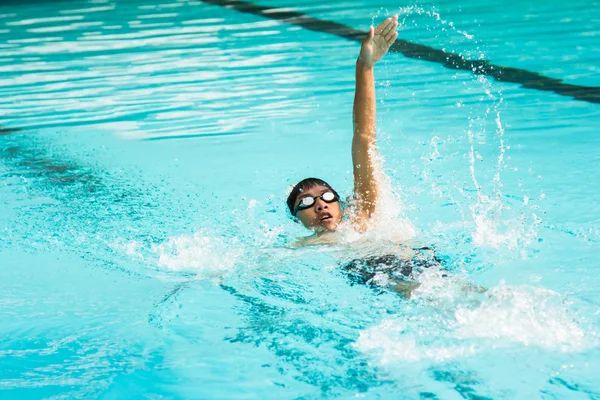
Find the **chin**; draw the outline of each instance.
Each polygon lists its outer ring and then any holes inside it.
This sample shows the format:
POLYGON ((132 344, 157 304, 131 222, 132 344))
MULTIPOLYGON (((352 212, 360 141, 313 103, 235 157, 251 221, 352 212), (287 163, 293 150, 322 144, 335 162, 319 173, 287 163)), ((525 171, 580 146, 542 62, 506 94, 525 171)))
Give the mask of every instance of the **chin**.
POLYGON ((339 223, 334 221, 331 221, 326 223, 321 226, 324 230, 331 231, 335 231, 338 227, 339 223))

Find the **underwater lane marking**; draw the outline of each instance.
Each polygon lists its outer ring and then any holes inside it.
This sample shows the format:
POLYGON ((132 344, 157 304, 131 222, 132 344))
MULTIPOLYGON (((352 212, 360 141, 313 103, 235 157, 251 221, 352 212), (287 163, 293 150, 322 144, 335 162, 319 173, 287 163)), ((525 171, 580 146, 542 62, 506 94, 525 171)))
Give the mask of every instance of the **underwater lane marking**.
POLYGON ((20 129, 16 128, 12 128, 4 127, 0 126, 0 136, 6 135, 14 133, 20 132, 20 129))
MULTIPOLYGON (((500 82, 506 82, 519 84, 524 88, 550 92, 585 102, 600 104, 600 87, 575 85, 566 83, 559 79, 548 77, 535 72, 522 69, 495 65, 486 60, 469 60, 458 54, 448 53, 438 49, 401 39, 397 39, 390 51, 403 54, 405 57, 438 63, 449 69, 469 71, 476 75, 483 75, 491 77, 500 82)), ((360 43, 367 33, 333 21, 317 19, 298 12, 282 9, 257 5, 249 2, 237 0, 200 0, 205 3, 220 6, 242 12, 280 21, 291 25, 295 25, 313 31, 330 34, 360 43)))

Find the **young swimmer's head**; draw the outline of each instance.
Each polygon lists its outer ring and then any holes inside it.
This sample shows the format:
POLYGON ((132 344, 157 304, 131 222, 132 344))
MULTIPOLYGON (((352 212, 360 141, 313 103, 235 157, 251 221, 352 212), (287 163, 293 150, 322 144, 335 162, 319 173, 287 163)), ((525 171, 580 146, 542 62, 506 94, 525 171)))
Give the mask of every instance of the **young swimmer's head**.
POLYGON ((342 212, 339 201, 339 195, 329 184, 322 180, 317 178, 307 178, 295 185, 288 197, 287 202, 288 207, 292 215, 298 219, 305 227, 317 231, 334 231, 342 220, 342 212))

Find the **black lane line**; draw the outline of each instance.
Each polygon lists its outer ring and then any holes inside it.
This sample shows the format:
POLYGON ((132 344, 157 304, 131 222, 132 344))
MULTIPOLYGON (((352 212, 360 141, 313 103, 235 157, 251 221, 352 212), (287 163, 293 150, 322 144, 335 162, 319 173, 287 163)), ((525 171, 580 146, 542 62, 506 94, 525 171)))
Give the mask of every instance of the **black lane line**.
MULTIPOLYGON (((486 60, 469 60, 459 55, 450 53, 406 40, 398 39, 390 49, 390 51, 400 53, 409 58, 438 63, 449 69, 469 71, 477 75, 485 75, 491 77, 500 82, 507 82, 519 84, 525 88, 551 92, 585 102, 600 104, 600 87, 572 85, 564 82, 560 79, 552 78, 526 70, 495 65, 486 60)), ((298 12, 272 7, 267 7, 240 0, 201 0, 205 3, 220 6, 241 12, 281 21, 288 24, 302 27, 309 30, 335 35, 353 41, 362 42, 367 33, 333 21, 317 19, 298 12)))
POLYGON ((17 128, 7 128, 0 126, 0 136, 6 135, 18 132, 21 131, 17 128))

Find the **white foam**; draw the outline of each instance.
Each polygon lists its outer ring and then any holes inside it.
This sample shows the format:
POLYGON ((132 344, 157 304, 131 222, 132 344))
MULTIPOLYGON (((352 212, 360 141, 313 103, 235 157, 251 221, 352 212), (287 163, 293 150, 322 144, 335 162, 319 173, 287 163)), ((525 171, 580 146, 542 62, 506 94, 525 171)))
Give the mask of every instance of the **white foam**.
POLYGON ((442 278, 451 289, 442 288, 434 277, 428 277, 416 292, 416 307, 407 305, 407 312, 401 317, 385 320, 377 325, 361 331, 355 345, 359 350, 372 356, 376 363, 383 365, 406 361, 419 361, 426 360, 439 362, 451 359, 471 356, 484 351, 518 345, 530 346, 552 351, 569 352, 583 351, 598 345, 596 334, 585 329, 576 321, 574 312, 569 309, 563 296, 548 289, 528 286, 514 287, 501 283, 484 294, 466 293, 459 289, 460 285, 447 278, 442 278))
POLYGON ((191 235, 183 235, 168 239, 165 243, 152 247, 153 252, 158 256, 158 265, 174 271, 191 271, 203 274, 207 276, 213 276, 232 271, 236 263, 242 255, 242 248, 236 240, 227 241, 222 238, 213 237, 201 231, 191 235))
POLYGON ((563 298, 557 293, 545 288, 525 287, 510 287, 503 283, 488 292, 486 298, 480 306, 472 310, 464 307, 457 309, 455 315, 458 325, 456 336, 460 338, 481 338, 500 339, 551 350, 572 351, 579 350, 584 347, 585 332, 578 325, 563 304, 563 298))
POLYGON ((370 353, 375 352, 378 357, 378 363, 384 365, 391 364, 401 361, 419 361, 423 360, 442 361, 459 357, 465 357, 476 353, 474 346, 464 345, 455 345, 445 346, 440 343, 427 344, 419 343, 414 334, 409 333, 405 333, 406 325, 396 320, 387 320, 374 327, 365 330, 361 332, 355 345, 359 350, 370 353))
POLYGON ((408 241, 417 235, 417 230, 405 214, 405 208, 400 196, 394 189, 389 177, 385 172, 383 166, 384 159, 377 153, 374 150, 371 155, 374 163, 375 177, 379 189, 376 209, 369 222, 369 229, 366 235, 372 242, 385 241, 400 243, 408 241))
POLYGON ((446 277, 447 273, 438 267, 431 267, 424 270, 417 278, 420 285, 412 291, 412 298, 423 300, 442 308, 446 308, 464 295, 464 289, 469 287, 469 283, 465 277, 456 275, 451 277, 446 277))
POLYGON ((525 248, 536 239, 537 235, 536 226, 539 222, 535 221, 533 213, 528 219, 524 214, 520 218, 501 220, 502 210, 504 206, 501 201, 490 199, 487 195, 480 194, 476 204, 471 206, 471 210, 474 223, 474 230, 472 233, 473 243, 478 246, 482 247, 497 248, 503 248, 511 250, 521 249, 525 248))

